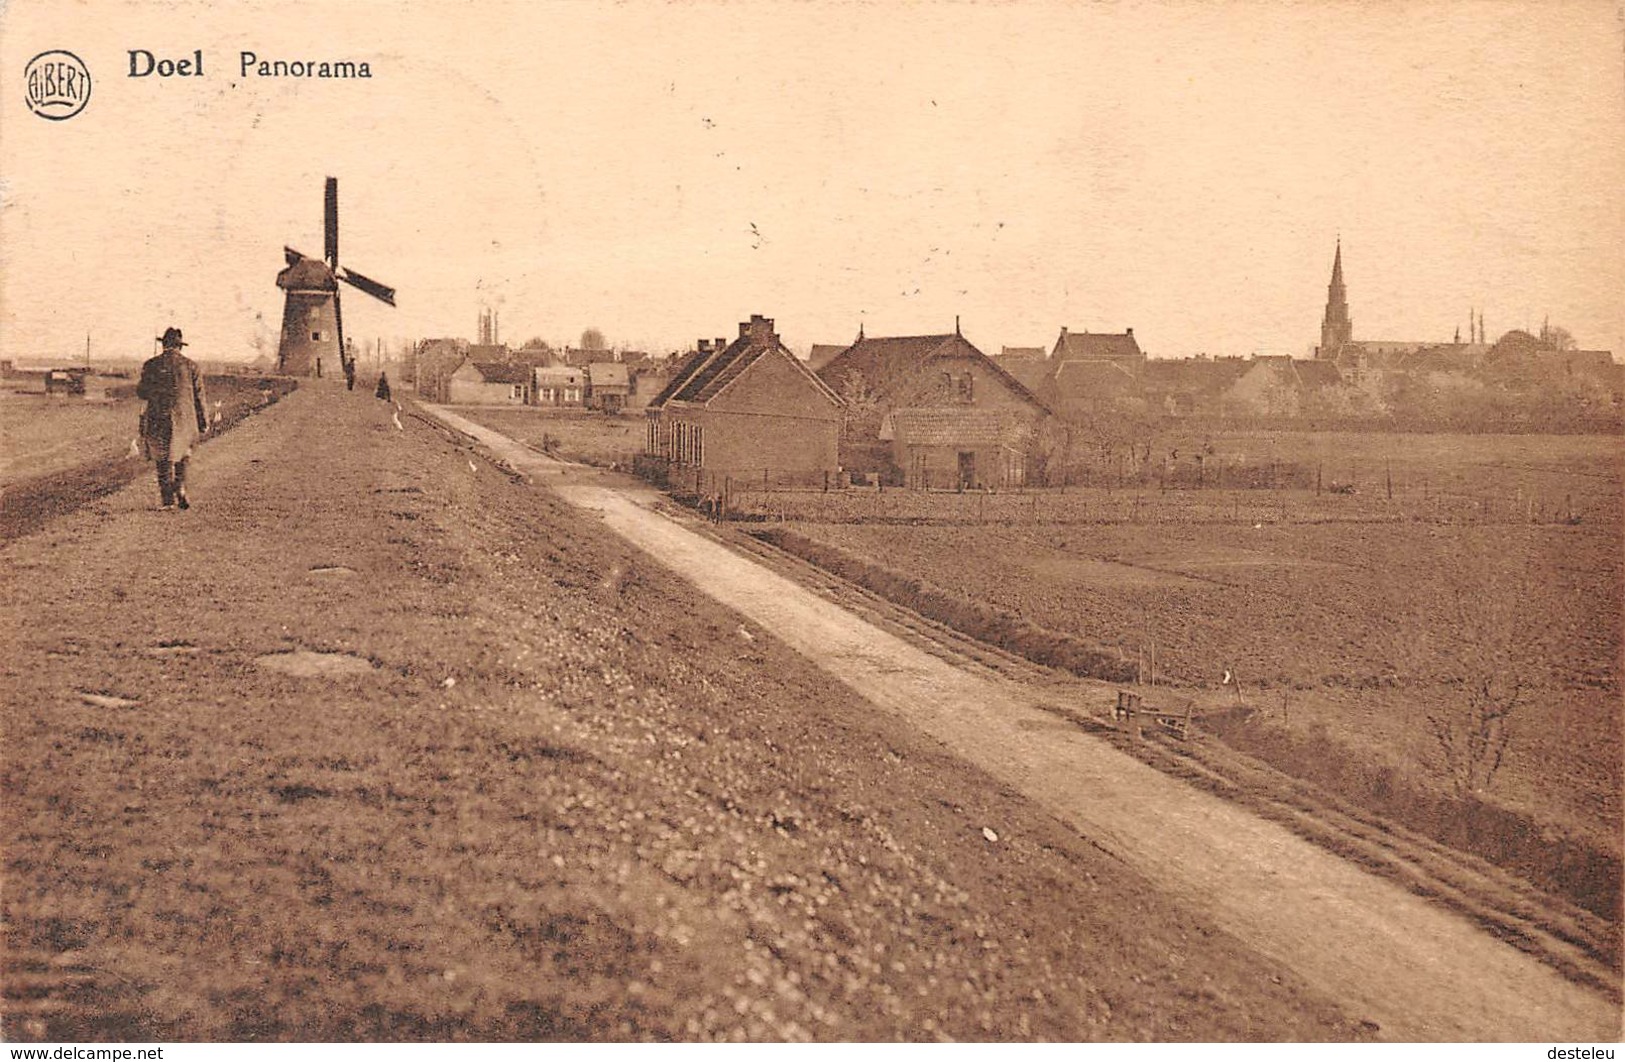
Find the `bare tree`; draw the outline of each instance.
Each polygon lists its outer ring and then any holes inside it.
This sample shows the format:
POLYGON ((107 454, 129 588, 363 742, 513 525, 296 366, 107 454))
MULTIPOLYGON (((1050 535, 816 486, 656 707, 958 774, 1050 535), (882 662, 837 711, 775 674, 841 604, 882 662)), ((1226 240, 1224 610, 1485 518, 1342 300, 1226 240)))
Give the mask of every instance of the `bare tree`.
POLYGON ((581 350, 594 351, 607 350, 607 344, 603 333, 595 327, 589 327, 581 333, 580 344, 581 350))
POLYGON ((1524 671, 1531 636, 1524 606, 1530 589, 1526 573, 1513 567, 1499 568, 1508 558, 1491 554, 1459 554, 1431 587, 1411 586, 1406 592, 1413 602, 1426 602, 1428 612, 1419 618, 1423 626, 1396 624, 1396 635, 1408 645, 1399 655, 1410 678, 1424 681, 1413 693, 1423 704, 1423 723, 1432 743, 1428 763, 1462 798, 1489 790, 1516 734, 1515 717, 1527 705, 1533 684, 1524 671))
POLYGON ((1571 351, 1577 349, 1577 343, 1572 334, 1567 328, 1559 325, 1549 325, 1542 328, 1542 338, 1556 351, 1571 351))
POLYGON ((1522 703, 1524 688, 1518 676, 1481 675, 1464 681, 1460 703, 1431 707, 1426 716, 1427 727, 1434 740, 1442 769, 1460 797, 1488 789, 1503 761, 1512 732, 1508 725, 1509 718, 1522 703))

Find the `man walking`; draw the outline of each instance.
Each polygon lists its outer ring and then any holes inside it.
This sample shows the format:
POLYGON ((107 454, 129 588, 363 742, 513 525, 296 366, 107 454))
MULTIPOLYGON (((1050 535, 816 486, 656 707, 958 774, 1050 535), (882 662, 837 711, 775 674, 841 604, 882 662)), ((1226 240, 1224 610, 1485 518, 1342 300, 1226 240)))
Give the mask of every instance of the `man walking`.
POLYGON ((168 327, 161 338, 162 353, 144 363, 136 394, 148 403, 141 419, 141 434, 145 455, 155 463, 163 509, 189 509, 189 501, 185 488, 186 468, 192 447, 208 427, 207 412, 202 375, 196 363, 180 353, 185 344, 180 328, 168 327))

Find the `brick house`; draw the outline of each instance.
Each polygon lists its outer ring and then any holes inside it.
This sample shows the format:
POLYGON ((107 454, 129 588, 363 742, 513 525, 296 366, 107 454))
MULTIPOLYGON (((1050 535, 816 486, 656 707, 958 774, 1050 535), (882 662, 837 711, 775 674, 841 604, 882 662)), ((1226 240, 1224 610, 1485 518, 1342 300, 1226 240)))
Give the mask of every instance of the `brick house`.
POLYGON ((940 487, 1012 486, 1028 480, 1042 428, 1051 410, 1030 390, 957 332, 940 335, 867 338, 863 336, 825 366, 819 377, 847 402, 849 412, 842 440, 842 466, 855 472, 879 474, 893 482, 940 487))
POLYGON ((534 403, 545 407, 580 408, 585 404, 587 381, 585 370, 580 367, 561 364, 532 368, 534 403))
POLYGON ((586 406, 609 413, 619 413, 626 407, 631 390, 631 380, 627 364, 611 361, 594 361, 586 367, 587 384, 586 395, 586 406))
POLYGON ((1072 332, 1063 325, 1050 357, 1053 366, 1070 361, 1107 362, 1118 365, 1136 378, 1144 368, 1147 359, 1137 342, 1132 328, 1126 329, 1125 333, 1110 333, 1072 332))
POLYGON ((766 479, 778 484, 823 482, 839 470, 838 459, 842 404, 836 394, 785 347, 774 330, 774 320, 756 314, 740 325, 738 338, 724 346, 708 343, 688 356, 647 409, 646 455, 663 463, 673 475, 697 473, 712 483, 724 477, 766 479))

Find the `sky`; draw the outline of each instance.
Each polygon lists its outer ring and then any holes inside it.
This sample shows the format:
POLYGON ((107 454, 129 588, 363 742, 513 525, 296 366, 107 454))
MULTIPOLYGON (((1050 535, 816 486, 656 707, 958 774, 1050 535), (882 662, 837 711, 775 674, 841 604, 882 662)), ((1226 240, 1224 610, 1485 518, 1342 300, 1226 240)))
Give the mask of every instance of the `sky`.
POLYGON ((320 254, 323 177, 339 178, 342 263, 399 289, 394 310, 351 290, 344 303, 346 333, 363 342, 474 335, 482 306, 498 310, 503 340, 573 343, 591 326, 619 345, 665 353, 764 313, 793 349, 879 335, 962 331, 983 350, 1053 344, 1060 329, 1134 332, 1151 356, 1306 354, 1317 340, 1334 246, 1341 239, 1355 338, 1446 341, 1479 308, 1491 337, 1550 318, 1588 347, 1625 352, 1625 18, 1615 2, 1161 3, 691 3, 249 2, 231 5, 10 0, 0 7, 0 356, 26 361, 84 357, 144 357, 165 325, 183 327, 195 355, 227 361, 274 355, 283 294, 273 285, 285 245, 320 254), (68 121, 41 121, 24 106, 22 72, 32 56, 57 47, 77 54, 94 78, 90 103, 68 121), (370 80, 244 77, 241 51, 264 58, 367 61, 370 80), (177 59, 204 51, 203 77, 128 77, 131 48, 177 59))

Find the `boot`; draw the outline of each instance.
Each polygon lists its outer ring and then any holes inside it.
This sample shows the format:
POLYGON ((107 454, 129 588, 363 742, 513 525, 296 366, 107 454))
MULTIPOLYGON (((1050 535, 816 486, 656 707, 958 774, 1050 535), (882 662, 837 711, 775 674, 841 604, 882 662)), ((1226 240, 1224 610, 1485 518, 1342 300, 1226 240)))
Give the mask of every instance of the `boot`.
POLYGON ((180 510, 190 509, 189 500, 185 488, 186 471, 189 458, 184 458, 174 464, 174 499, 180 510))
POLYGON ((167 510, 175 507, 174 467, 169 461, 157 461, 156 470, 161 499, 161 507, 167 510))

